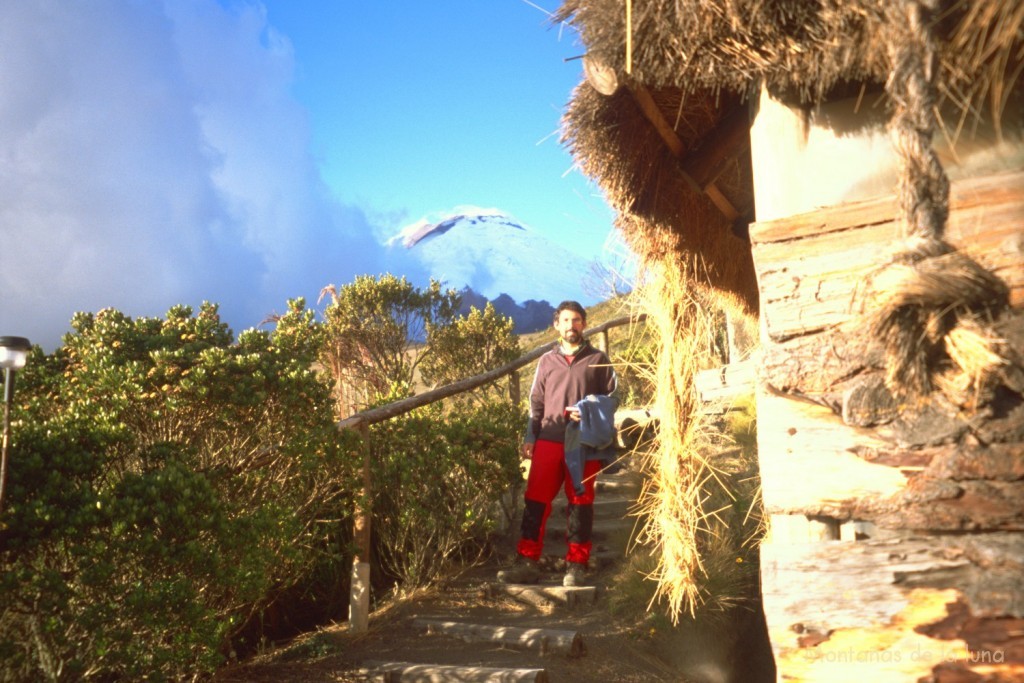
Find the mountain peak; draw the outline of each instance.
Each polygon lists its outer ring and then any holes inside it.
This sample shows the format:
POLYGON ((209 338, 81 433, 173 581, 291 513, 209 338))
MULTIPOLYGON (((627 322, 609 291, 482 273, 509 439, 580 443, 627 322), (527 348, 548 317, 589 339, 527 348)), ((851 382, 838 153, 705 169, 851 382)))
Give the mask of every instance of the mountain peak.
POLYGON ((478 226, 501 225, 520 230, 526 229, 508 216, 499 212, 493 213, 462 213, 450 216, 434 223, 429 222, 424 219, 404 228, 390 243, 398 239, 404 247, 411 248, 424 240, 442 235, 458 225, 478 226))
POLYGON ((498 210, 473 208, 456 210, 439 220, 423 219, 407 226, 387 242, 389 248, 399 248, 405 257, 418 262, 429 276, 455 289, 470 287, 491 301, 504 294, 514 301, 560 301, 573 298, 586 305, 594 298, 585 294, 583 282, 591 267, 587 260, 530 229, 508 214, 498 210))

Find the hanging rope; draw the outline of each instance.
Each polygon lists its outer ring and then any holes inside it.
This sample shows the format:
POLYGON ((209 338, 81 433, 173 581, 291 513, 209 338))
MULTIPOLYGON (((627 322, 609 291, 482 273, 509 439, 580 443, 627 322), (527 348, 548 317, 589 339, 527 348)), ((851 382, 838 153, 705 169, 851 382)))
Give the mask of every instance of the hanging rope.
POLYGON ((888 28, 887 51, 892 67, 885 88, 895 108, 890 122, 890 136, 899 160, 898 202, 904 249, 872 279, 872 303, 874 311, 868 322, 886 350, 886 383, 892 393, 901 398, 927 396, 935 386, 935 373, 951 366, 948 337, 955 329, 977 330, 977 338, 992 338, 986 349, 999 343, 978 320, 991 320, 995 311, 1008 303, 1008 289, 1002 281, 961 252, 954 251, 943 239, 949 212, 949 180, 931 143, 936 126, 935 49, 934 33, 935 0, 890 0, 885 9, 888 28))
POLYGON ((625 8, 626 13, 625 17, 626 25, 626 39, 625 70, 626 74, 631 74, 632 70, 632 0, 625 0, 626 7, 625 8))
POLYGON ((930 11, 926 12, 925 3, 912 0, 894 0, 887 5, 887 19, 893 32, 888 47, 892 69, 885 88, 895 107, 890 126, 891 138, 901 164, 898 194, 904 227, 904 235, 913 251, 924 257, 947 251, 941 245, 948 213, 949 181, 931 143, 936 124, 934 74, 935 48, 931 28, 930 11))

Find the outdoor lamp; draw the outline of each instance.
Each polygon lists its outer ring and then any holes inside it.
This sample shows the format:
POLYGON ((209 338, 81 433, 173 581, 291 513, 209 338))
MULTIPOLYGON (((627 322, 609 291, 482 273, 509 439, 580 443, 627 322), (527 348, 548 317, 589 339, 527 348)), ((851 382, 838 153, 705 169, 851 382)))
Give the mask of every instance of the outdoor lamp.
POLYGON ((14 395, 14 384, 16 371, 25 366, 31 345, 27 338, 12 336, 1 336, 0 341, 0 366, 4 372, 4 398, 3 421, 2 452, 0 456, 0 510, 2 510, 3 493, 7 467, 7 458, 10 430, 10 405, 14 395))

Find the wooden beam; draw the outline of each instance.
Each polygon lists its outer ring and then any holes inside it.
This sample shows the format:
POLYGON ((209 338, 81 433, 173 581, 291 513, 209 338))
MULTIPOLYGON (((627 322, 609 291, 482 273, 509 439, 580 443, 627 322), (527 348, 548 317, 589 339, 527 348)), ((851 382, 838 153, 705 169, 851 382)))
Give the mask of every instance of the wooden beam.
POLYGON ((712 132, 704 136, 699 150, 687 157, 683 164, 683 169, 689 179, 695 182, 697 188, 704 191, 719 178, 730 162, 750 146, 750 129, 749 114, 745 105, 739 105, 718 124, 712 132))
MULTIPOLYGON (((687 156, 685 146, 673 128, 667 121, 648 90, 643 85, 632 83, 630 88, 641 110, 654 127, 671 152, 681 161, 687 156)), ((714 181, 717 175, 708 182, 703 184, 691 176, 685 164, 681 164, 680 170, 687 182, 699 192, 704 193, 730 222, 735 221, 741 214, 721 192, 714 181)), ((716 154, 708 153, 698 159, 698 170, 706 175, 714 172, 714 167, 722 162, 716 154)))
MULTIPOLYGON (((551 342, 538 347, 511 363, 476 376, 457 381, 453 383, 382 406, 354 414, 336 423, 339 430, 355 428, 362 424, 371 424, 385 420, 454 395, 468 391, 506 376, 537 359, 552 347, 551 342)), ((584 336, 600 334, 610 329, 633 322, 640 322, 646 318, 645 313, 635 316, 625 316, 614 319, 584 331, 584 336)))
POLYGON ((644 86, 633 83, 630 87, 635 99, 646 117, 652 124, 672 153, 678 158, 684 158, 686 151, 684 144, 664 117, 660 109, 654 101, 650 93, 644 86))
POLYGON ((722 193, 713 181, 702 190, 727 219, 731 222, 739 218, 740 213, 722 193))

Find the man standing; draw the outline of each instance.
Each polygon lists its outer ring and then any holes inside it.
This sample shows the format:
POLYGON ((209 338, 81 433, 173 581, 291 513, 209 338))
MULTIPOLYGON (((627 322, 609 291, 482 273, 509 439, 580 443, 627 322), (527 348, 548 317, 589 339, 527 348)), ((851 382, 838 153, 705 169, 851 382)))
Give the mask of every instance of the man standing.
POLYGON ((568 500, 567 569, 562 585, 581 585, 590 554, 596 475, 603 465, 599 457, 608 454, 591 447, 599 444, 580 445, 580 432, 612 431, 611 423, 615 405, 612 397, 618 380, 606 354, 590 345, 582 336, 586 323, 586 311, 576 301, 563 301, 555 311, 553 325, 559 337, 558 342, 540 358, 530 394, 530 414, 522 452, 523 458, 531 461, 524 497, 525 503, 516 561, 512 567, 498 572, 498 581, 510 583, 534 583, 540 576, 538 561, 542 553, 545 528, 554 498, 563 486, 568 500), (567 428, 572 444, 567 457, 567 428))

